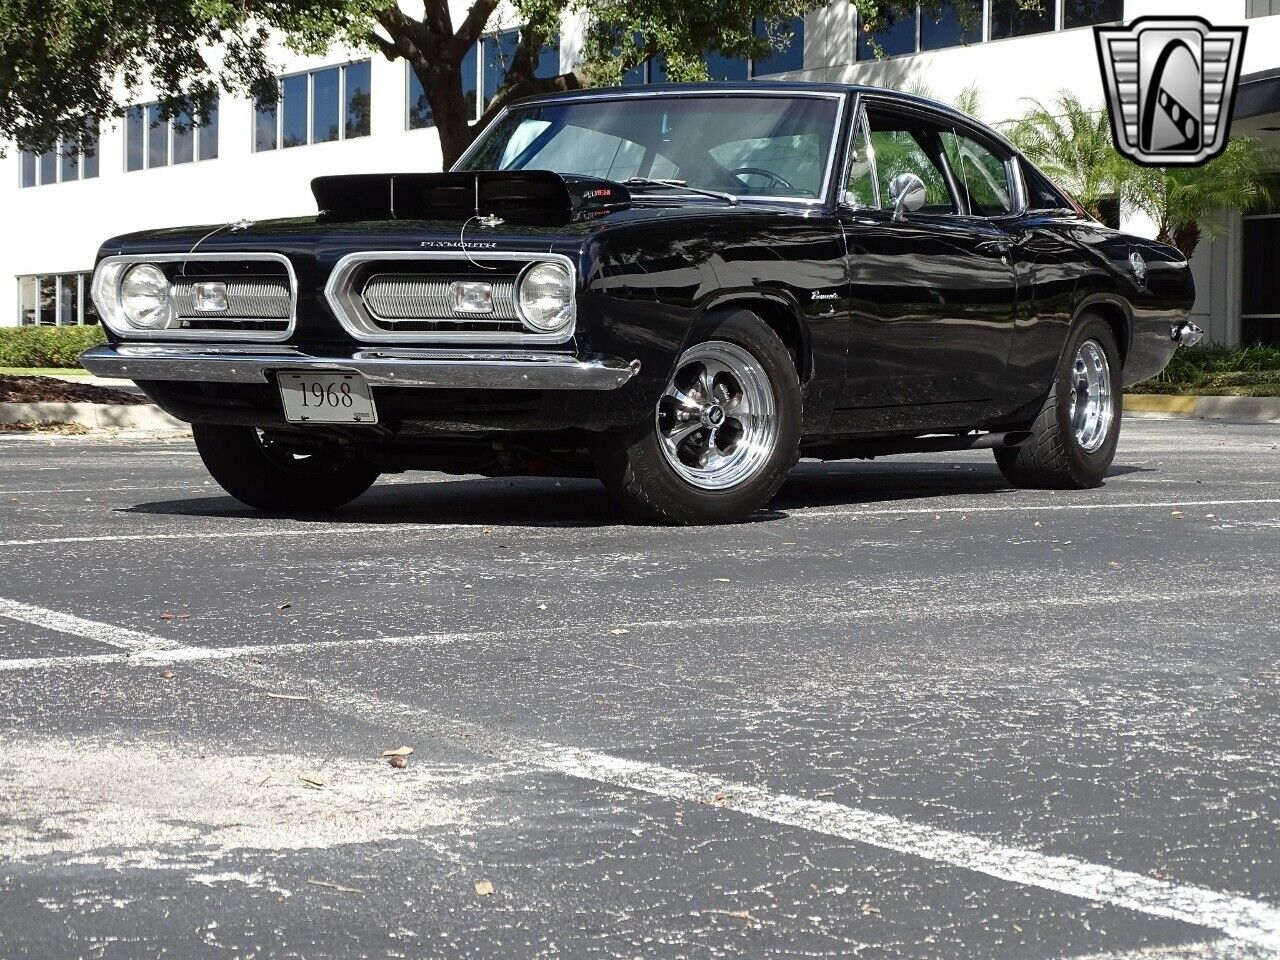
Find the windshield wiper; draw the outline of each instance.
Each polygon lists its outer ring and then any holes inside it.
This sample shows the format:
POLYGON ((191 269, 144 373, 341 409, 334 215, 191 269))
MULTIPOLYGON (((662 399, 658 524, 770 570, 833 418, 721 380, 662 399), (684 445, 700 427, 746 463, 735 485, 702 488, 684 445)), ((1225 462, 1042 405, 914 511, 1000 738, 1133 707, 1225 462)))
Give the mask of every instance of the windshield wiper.
POLYGON ((689 186, 686 181, 675 179, 661 179, 638 177, 633 177, 621 182, 626 186, 653 186, 683 189, 696 194, 723 200, 731 205, 736 205, 740 202, 737 197, 728 193, 689 186))

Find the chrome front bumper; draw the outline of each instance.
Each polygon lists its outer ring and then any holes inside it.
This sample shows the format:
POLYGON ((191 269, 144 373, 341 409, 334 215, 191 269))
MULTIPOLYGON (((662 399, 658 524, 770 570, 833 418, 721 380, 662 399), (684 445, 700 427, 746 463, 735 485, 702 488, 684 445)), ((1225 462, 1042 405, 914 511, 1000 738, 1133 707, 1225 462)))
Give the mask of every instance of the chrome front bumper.
POLYGON ((605 391, 619 388, 639 372, 640 362, 603 358, 582 360, 569 356, 553 354, 394 349, 363 349, 348 355, 314 355, 292 347, 237 347, 214 344, 120 344, 104 344, 86 351, 80 358, 85 369, 98 376, 145 381, 241 383, 273 383, 278 372, 354 372, 363 375, 371 385, 419 388, 563 390, 605 391))

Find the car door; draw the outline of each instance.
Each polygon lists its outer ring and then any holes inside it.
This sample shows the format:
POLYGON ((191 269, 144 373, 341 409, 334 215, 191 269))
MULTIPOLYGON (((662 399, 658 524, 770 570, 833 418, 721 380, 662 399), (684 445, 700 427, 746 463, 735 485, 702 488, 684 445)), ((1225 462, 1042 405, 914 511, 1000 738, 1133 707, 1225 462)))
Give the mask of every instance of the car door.
POLYGON ((1003 386, 1016 310, 1016 281, 1011 257, 1013 238, 997 214, 1011 211, 1017 202, 1016 181, 1007 169, 1002 195, 999 178, 1004 160, 958 129, 953 119, 918 106, 865 98, 853 158, 842 208, 851 292, 846 373, 839 403, 842 408, 902 408, 897 418, 880 418, 883 424, 907 427, 937 421, 937 414, 922 408, 943 404, 995 404, 1003 386), (926 186, 925 205, 896 218, 889 183, 903 172, 918 175, 926 186))

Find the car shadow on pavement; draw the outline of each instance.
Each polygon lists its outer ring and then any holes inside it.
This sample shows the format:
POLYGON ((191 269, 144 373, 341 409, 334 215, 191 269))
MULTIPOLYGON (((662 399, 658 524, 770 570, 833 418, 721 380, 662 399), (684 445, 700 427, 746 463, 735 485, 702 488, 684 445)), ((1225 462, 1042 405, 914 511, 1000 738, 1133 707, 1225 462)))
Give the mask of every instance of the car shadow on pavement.
MULTIPOLYGON (((618 507, 598 482, 591 479, 534 477, 493 478, 471 477, 415 479, 412 473, 384 479, 352 504, 337 511, 302 515, 257 513, 226 495, 193 497, 142 503, 120 510, 127 513, 195 517, 278 517, 329 524, 460 524, 484 526, 542 526, 595 527, 629 525, 637 522, 618 507)), ((966 462, 886 462, 800 463, 767 509, 756 514, 749 522, 769 522, 807 508, 984 496, 998 496, 1014 494, 993 464, 966 462)), ((1140 468, 1113 469, 1112 476, 1140 468)))

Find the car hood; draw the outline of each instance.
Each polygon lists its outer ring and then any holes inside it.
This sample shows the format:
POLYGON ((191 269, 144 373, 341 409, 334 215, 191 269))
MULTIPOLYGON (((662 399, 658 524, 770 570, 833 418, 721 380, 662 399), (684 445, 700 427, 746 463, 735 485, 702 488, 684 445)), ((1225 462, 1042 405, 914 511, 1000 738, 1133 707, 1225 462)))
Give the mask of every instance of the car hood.
POLYGON ((805 217, 804 211, 754 204, 727 206, 713 200, 667 201, 647 199, 626 209, 610 211, 598 216, 558 223, 531 222, 516 216, 488 226, 473 217, 338 220, 323 214, 301 217, 153 229, 113 237, 101 245, 99 257, 156 253, 276 252, 288 255, 316 256, 360 250, 431 249, 571 253, 606 232, 627 227, 684 220, 697 230, 715 229, 716 221, 745 218, 805 217))

